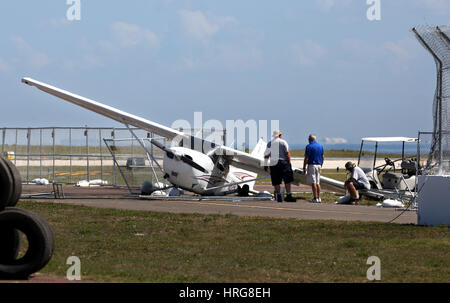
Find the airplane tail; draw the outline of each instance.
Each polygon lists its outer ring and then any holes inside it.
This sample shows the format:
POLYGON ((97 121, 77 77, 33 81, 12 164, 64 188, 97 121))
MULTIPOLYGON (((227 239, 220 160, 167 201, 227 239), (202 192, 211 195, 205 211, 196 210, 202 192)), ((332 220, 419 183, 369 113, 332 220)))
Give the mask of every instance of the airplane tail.
POLYGON ((263 159, 265 150, 266 150, 267 143, 266 143, 261 137, 258 142, 254 148, 251 153, 252 156, 263 159))
MULTIPOLYGON (((266 149, 267 144, 261 137, 250 154, 255 157, 258 158, 260 158, 263 162, 264 157, 264 153, 266 149)), ((245 183, 249 185, 250 191, 253 191, 253 188, 256 182, 257 181, 252 181, 248 183, 245 183)), ((258 174, 254 172, 248 171, 247 172, 253 179, 257 178, 258 174)))

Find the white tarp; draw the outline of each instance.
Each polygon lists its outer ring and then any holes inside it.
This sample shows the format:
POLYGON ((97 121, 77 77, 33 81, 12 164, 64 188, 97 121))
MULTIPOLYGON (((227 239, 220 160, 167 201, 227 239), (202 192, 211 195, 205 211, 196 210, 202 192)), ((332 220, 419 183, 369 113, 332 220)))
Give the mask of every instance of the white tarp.
POLYGON ((76 186, 79 187, 85 187, 94 186, 107 185, 108 183, 109 182, 104 180, 98 179, 94 179, 96 180, 87 181, 89 180, 82 180, 78 182, 77 182, 76 186))

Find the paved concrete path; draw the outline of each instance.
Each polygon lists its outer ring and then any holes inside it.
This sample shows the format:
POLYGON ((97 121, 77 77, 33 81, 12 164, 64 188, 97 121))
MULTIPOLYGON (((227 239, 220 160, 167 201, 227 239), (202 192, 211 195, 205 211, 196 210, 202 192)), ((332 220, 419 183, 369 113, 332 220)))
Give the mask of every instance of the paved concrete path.
MULTIPOLYGON (((274 201, 243 201, 239 202, 227 201, 188 201, 148 200, 126 199, 38 199, 39 202, 49 202, 92 207, 147 211, 182 213, 223 214, 231 214, 243 216, 253 216, 318 220, 370 221, 383 222, 389 222, 402 212, 397 210, 388 208, 380 208, 373 206, 339 205, 327 203, 315 204, 304 201, 299 201, 295 203, 278 203, 274 201)), ((417 212, 407 211, 394 221, 396 223, 417 223, 417 212)))

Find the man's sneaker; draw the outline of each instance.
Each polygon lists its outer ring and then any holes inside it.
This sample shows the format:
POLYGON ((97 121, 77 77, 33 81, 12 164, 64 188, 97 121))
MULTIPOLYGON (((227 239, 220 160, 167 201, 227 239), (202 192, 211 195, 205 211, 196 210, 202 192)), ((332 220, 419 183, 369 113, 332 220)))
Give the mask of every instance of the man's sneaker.
POLYGON ((322 203, 321 198, 318 198, 316 199, 317 203, 321 203, 321 201, 322 203))
POLYGON ((311 203, 317 203, 317 199, 316 198, 314 198, 308 201, 311 203))
POLYGON ((358 205, 359 205, 360 200, 356 198, 351 198, 349 202, 349 204, 358 205))
POLYGON ((296 202, 296 198, 293 198, 291 194, 288 194, 285 199, 285 202, 296 202))
POLYGON ((277 202, 280 202, 278 203, 282 202, 282 198, 281 194, 277 193, 275 193, 275 200, 277 200, 277 202))

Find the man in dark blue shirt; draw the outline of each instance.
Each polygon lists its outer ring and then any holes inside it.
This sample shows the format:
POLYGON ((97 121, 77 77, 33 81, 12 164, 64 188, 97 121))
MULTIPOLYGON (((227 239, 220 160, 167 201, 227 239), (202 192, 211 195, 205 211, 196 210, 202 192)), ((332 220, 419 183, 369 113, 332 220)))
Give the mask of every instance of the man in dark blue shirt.
POLYGON ((309 143, 305 149, 305 154, 303 166, 303 170, 306 174, 308 183, 311 184, 314 198, 309 202, 314 203, 321 203, 320 193, 321 189, 320 184, 320 176, 321 170, 324 160, 324 155, 323 146, 316 142, 316 137, 314 134, 310 134, 308 139, 309 143), (308 167, 306 171, 306 164, 308 167))

